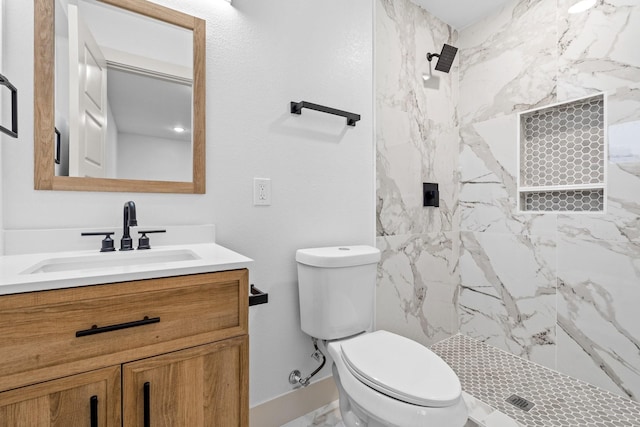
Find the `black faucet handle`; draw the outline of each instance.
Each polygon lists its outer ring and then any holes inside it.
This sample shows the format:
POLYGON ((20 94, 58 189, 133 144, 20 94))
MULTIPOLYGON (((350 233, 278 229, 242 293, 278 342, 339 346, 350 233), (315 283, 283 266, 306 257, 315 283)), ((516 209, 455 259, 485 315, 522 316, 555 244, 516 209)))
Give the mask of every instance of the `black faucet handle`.
POLYGON ((110 237, 116 233, 112 232, 82 232, 80 236, 106 236, 102 241, 102 246, 99 252, 110 252, 115 251, 114 240, 110 237))
POLYGON ((157 233, 164 233, 167 231, 165 230, 142 230, 137 232, 140 234, 138 250, 150 249, 150 240, 148 236, 146 236, 146 234, 157 233))

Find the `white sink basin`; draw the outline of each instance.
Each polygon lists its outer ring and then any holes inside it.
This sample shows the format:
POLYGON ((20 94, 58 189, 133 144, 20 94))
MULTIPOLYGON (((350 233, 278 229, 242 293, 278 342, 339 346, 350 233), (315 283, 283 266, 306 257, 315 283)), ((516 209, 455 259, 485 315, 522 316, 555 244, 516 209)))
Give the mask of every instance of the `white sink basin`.
POLYGON ((174 250, 156 251, 152 250, 148 251, 138 251, 116 252, 101 253, 93 255, 71 256, 45 259, 26 269, 20 274, 32 274, 99 269, 118 267, 125 267, 144 266, 154 264, 165 264, 174 262, 178 262, 200 260, 201 258, 192 251, 187 249, 176 249, 174 250))

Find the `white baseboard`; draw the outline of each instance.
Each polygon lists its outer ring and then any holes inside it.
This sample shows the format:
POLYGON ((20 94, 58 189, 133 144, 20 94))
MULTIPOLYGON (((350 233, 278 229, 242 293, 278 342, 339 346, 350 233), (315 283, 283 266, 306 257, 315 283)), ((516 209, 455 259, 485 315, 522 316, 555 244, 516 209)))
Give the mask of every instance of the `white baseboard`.
POLYGON ((338 399, 338 392, 332 377, 329 377, 312 384, 307 387, 296 390, 254 407, 250 409, 250 427, 279 427, 286 423, 309 413, 338 399))

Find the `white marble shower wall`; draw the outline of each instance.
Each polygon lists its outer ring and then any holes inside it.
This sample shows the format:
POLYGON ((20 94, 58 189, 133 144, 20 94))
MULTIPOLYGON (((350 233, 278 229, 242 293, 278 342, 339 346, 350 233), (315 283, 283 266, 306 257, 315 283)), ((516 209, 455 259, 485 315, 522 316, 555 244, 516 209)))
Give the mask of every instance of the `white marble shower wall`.
POLYGON ((640 400, 640 208, 640 47, 640 0, 605 0, 583 14, 568 15, 569 0, 516 0, 487 19, 460 32, 460 95, 458 106, 460 124, 459 191, 460 238, 459 276, 461 285, 459 300, 460 332, 549 367, 636 400, 640 400), (609 143, 606 214, 542 215, 518 214, 516 201, 517 139, 517 112, 590 95, 600 92, 606 93, 609 143))
POLYGON ((375 49, 377 145, 377 245, 382 251, 377 290, 377 327, 405 335, 425 344, 431 344, 456 333, 458 329, 457 301, 459 277, 458 266, 459 242, 457 199, 458 195, 458 173, 459 133, 456 107, 458 96, 458 73, 457 58, 449 74, 433 71, 433 75, 440 78, 439 89, 423 87, 422 73, 428 72, 427 52, 439 53, 444 43, 457 45, 457 33, 445 24, 408 0, 376 0, 376 44, 375 49), (440 208, 422 206, 422 182, 439 183, 440 208))

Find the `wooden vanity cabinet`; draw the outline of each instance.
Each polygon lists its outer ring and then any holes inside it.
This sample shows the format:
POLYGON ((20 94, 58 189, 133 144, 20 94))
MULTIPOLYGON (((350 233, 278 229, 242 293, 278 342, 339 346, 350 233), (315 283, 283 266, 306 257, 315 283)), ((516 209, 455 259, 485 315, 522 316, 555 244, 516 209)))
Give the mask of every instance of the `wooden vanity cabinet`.
POLYGON ((238 337, 211 344, 125 364, 123 370, 124 408, 124 426, 145 426, 144 420, 148 418, 148 425, 155 427, 193 426, 212 427, 235 427, 248 425, 247 413, 244 409, 247 392, 240 387, 248 381, 246 367, 248 342, 247 337, 238 337))
POLYGON ((95 427, 99 426, 112 427, 121 427, 121 375, 120 366, 116 366, 76 375, 0 393, 0 427, 69 427, 78 426, 95 427))
POLYGON ((0 427, 121 427, 165 427, 248 426, 248 271, 244 269, 230 271, 136 281, 0 296, 0 427))

